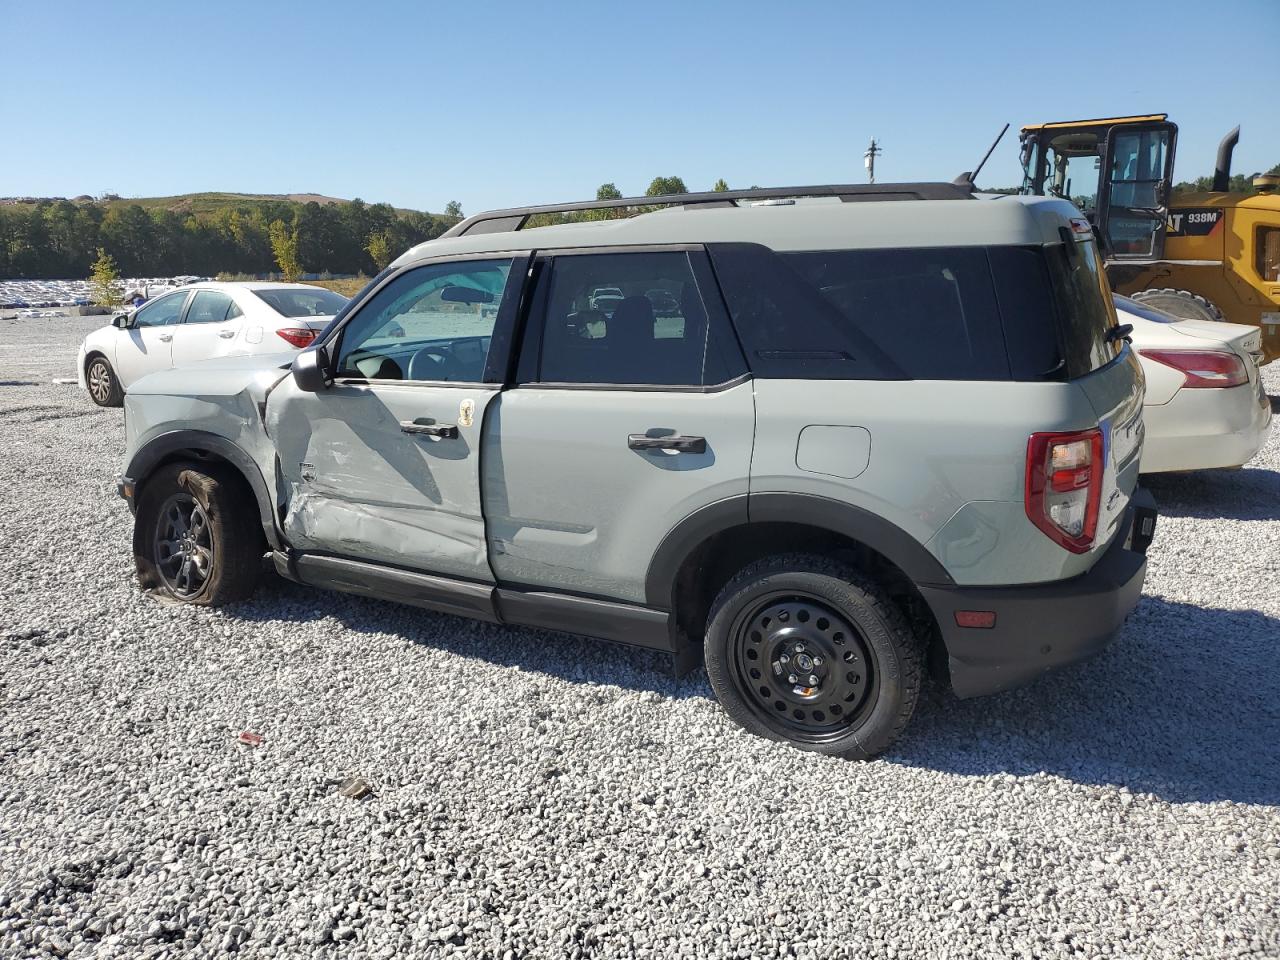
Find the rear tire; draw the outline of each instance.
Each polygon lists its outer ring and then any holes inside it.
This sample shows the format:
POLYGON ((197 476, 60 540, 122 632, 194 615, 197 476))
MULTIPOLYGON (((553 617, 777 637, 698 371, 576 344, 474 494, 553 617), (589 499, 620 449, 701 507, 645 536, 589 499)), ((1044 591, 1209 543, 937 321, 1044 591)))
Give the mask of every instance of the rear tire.
POLYGON ((923 675, 923 645, 900 610, 874 581, 852 566, 821 556, 799 554, 770 557, 747 566, 730 580, 712 604, 704 645, 706 668, 714 692, 729 715, 745 729, 764 737, 821 753, 855 759, 869 759, 889 748, 905 729, 915 709, 923 675))
POLYGON ((1219 309, 1207 298, 1189 291, 1170 288, 1152 288, 1131 294, 1131 299, 1140 302, 1178 317, 1188 319, 1224 322, 1225 318, 1219 309))
POLYGON ((258 582, 265 545, 255 501, 242 482, 227 469, 205 464, 173 463, 159 468, 140 489, 134 528, 133 547, 137 572, 142 589, 185 603, 210 607, 249 598, 258 582))
POLYGON ((96 405, 103 407, 121 407, 123 402, 123 389, 109 362, 100 355, 96 355, 88 362, 85 369, 85 379, 90 397, 96 405))

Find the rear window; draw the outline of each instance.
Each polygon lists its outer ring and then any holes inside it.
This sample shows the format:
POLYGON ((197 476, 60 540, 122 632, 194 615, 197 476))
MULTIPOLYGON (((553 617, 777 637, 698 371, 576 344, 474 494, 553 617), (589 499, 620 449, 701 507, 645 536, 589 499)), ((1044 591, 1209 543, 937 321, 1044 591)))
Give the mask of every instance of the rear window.
POLYGON ((254 289, 253 293, 284 317, 295 318, 314 316, 331 316, 336 314, 348 303, 346 298, 334 292, 319 287, 310 290, 298 289, 254 289))
POLYGON ((1093 242, 1076 242, 1047 247, 1045 255, 1054 289, 1067 376, 1072 379, 1085 375, 1105 365, 1118 355, 1122 347, 1121 341, 1107 341, 1108 333, 1117 323, 1110 287, 1093 242))

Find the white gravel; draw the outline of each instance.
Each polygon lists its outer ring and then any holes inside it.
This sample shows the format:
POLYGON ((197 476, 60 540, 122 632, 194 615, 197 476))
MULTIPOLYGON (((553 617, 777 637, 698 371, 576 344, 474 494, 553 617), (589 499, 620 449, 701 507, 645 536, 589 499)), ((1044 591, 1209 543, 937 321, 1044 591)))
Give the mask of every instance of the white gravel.
MULTIPOLYGON (((0 323, 0 955, 7 957, 358 957, 917 957, 1277 957, 1280 946, 1280 429, 1247 470, 1161 479, 1153 488, 1163 509, 1144 600, 1114 645, 1098 659, 1000 697, 964 702, 933 691, 904 741, 883 760, 862 764, 823 759, 758 740, 734 728, 712 700, 702 673, 675 684, 658 656, 546 632, 506 629, 269 581, 252 602, 212 613, 143 598, 132 581, 129 512, 113 491, 123 445, 120 411, 100 411, 62 378, 91 319, 0 323), (361 801, 339 791, 353 777, 373 790, 361 801), (242 730, 263 735, 258 747, 236 742, 242 730)), ((1280 363, 1267 373, 1271 394, 1280 396, 1280 363)))

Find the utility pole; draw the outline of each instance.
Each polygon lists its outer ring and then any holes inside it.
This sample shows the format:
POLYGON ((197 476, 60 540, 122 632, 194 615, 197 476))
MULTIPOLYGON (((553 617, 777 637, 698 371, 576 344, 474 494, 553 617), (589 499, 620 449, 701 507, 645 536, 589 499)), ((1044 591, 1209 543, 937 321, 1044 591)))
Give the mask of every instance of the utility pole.
POLYGON ((873 137, 867 150, 864 156, 864 164, 868 171, 870 184, 875 184, 875 158, 882 154, 882 150, 877 143, 876 139, 873 137))

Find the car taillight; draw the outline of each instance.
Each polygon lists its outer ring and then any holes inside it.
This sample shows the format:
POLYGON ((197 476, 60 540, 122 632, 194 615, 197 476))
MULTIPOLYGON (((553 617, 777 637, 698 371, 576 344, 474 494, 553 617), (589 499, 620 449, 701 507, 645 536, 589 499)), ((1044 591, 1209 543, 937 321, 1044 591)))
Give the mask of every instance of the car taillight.
POLYGON ((1176 369, 1183 373, 1185 378, 1183 386, 1190 388, 1222 388, 1242 385, 1248 383, 1248 373, 1243 360, 1239 355, 1226 351, 1172 350, 1142 349, 1138 352, 1143 356, 1176 369))
POLYGON ((1027 453, 1025 493, 1025 507, 1028 518, 1052 540, 1073 553, 1083 553, 1092 548, 1096 534, 1105 464, 1101 429, 1094 428, 1086 431, 1071 433, 1036 433, 1029 438, 1027 453))
POLYGON ((316 332, 308 328, 284 328, 275 330, 277 335, 284 339, 294 347, 303 348, 311 344, 316 336, 316 332))

